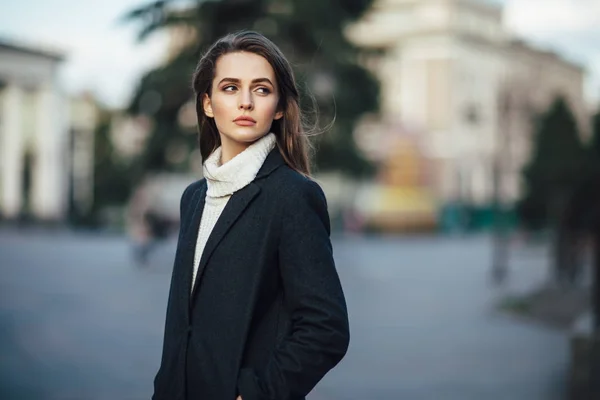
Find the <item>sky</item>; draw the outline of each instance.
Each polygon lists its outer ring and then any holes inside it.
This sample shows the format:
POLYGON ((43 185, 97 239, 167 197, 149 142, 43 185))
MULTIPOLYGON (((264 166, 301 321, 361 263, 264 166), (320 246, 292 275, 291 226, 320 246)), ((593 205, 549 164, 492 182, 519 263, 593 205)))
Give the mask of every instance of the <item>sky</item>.
POLYGON ((509 31, 513 32, 518 36, 539 47, 555 51, 562 56, 583 66, 588 71, 588 78, 586 84, 586 96, 589 102, 597 107, 600 99, 600 0, 504 0, 505 6, 505 23, 509 31))
POLYGON ((69 94, 88 90, 94 93, 102 102, 111 107, 121 107, 126 105, 129 98, 143 73, 159 63, 164 55, 166 42, 164 36, 156 35, 141 43, 137 41, 137 30, 135 24, 121 22, 121 17, 133 8, 146 3, 144 0, 109 0, 93 1, 71 0, 0 0, 0 38, 38 46, 55 48, 66 54, 66 59, 60 70, 60 79, 63 87, 69 94))
MULTIPOLYGON (((136 39, 136 25, 118 22, 127 11, 147 2, 143 0, 107 0, 97 1, 63 0, 0 0, 0 38, 38 45, 50 46, 62 50, 67 56, 60 72, 60 80, 65 90, 71 94, 90 89, 104 104, 113 107, 121 107, 126 105, 139 79, 144 72, 160 62, 164 54, 166 42, 164 35, 155 35, 140 44, 136 39)), ((586 83, 586 96, 591 103, 597 103, 600 98, 600 0, 480 0, 505 4, 505 23, 510 31, 538 47, 556 51, 561 55, 584 66, 588 72, 588 79, 586 83)))

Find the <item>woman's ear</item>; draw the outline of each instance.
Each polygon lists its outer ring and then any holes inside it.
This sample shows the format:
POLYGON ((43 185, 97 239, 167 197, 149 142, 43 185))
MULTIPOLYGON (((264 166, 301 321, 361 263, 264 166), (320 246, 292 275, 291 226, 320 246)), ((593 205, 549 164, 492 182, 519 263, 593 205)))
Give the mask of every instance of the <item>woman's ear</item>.
POLYGON ((207 93, 204 93, 202 99, 204 112, 207 117, 214 118, 214 114, 212 108, 211 100, 207 93))
POLYGON ((279 111, 275 113, 274 120, 278 120, 282 118, 284 114, 284 112, 283 111, 279 111))

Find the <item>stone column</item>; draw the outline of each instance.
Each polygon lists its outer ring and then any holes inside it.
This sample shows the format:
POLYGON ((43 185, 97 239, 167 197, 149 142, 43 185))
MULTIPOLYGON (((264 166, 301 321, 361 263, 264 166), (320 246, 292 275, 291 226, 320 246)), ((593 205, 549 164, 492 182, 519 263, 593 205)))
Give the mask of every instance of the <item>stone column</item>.
MULTIPOLYGON (((400 96, 399 105, 401 118, 403 122, 412 126, 417 126, 418 129, 426 129, 428 112, 427 93, 428 86, 427 77, 427 63, 417 55, 406 52, 402 54, 398 73, 400 74, 399 94, 394 95, 400 96)), ((395 108, 387 111, 390 113, 397 114, 399 110, 395 108)))
POLYGON ((60 107, 58 92, 52 85, 43 85, 37 91, 36 98, 36 121, 35 144, 37 160, 33 173, 32 206, 35 217, 44 220, 54 221, 61 220, 64 216, 66 208, 67 190, 66 180, 65 155, 66 146, 64 120, 60 107))
POLYGON ((2 97, 2 106, 0 107, 1 117, 0 155, 2 165, 0 169, 1 171, 0 183, 2 186, 0 192, 0 209, 4 218, 12 219, 18 217, 22 207, 23 163, 23 136, 22 132, 23 128, 23 89, 13 84, 9 83, 4 89, 2 97))

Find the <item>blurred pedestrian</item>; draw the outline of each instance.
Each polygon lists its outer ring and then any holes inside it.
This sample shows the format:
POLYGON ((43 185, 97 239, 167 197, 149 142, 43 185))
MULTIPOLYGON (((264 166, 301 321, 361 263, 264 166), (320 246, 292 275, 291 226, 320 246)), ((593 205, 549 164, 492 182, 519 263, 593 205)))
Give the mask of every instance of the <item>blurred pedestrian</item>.
POLYGON ((129 201, 127 206, 126 221, 127 232, 132 244, 132 252, 136 263, 143 264, 147 263, 148 244, 151 238, 151 232, 145 218, 146 211, 148 207, 148 197, 146 193, 147 189, 144 184, 140 184, 137 188, 134 189, 133 194, 129 201))
POLYGON ((349 343, 349 331, 345 299, 334 262, 330 237, 330 223, 325 196, 319 185, 309 178, 306 134, 302 131, 298 92, 290 65, 276 45, 256 32, 241 32, 228 35, 217 41, 200 60, 193 78, 199 129, 199 139, 205 178, 188 186, 180 199, 181 222, 167 309, 161 366, 154 380, 154 399, 301 400, 344 357, 349 343))
POLYGON ((152 251, 156 246, 160 240, 164 239, 168 236, 169 228, 169 223, 167 218, 162 214, 160 209, 157 204, 157 193, 150 179, 147 179, 135 189, 133 195, 129 201, 127 213, 127 225, 129 237, 132 242, 132 250, 134 258, 137 264, 141 266, 147 265, 152 251))

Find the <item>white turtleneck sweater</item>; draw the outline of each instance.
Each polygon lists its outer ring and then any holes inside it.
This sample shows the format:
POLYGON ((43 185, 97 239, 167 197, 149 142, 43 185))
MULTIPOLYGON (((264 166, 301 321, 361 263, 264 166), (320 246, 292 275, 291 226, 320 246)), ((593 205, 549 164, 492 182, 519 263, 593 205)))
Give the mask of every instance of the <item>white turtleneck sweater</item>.
POLYGON ((255 142, 242 152, 221 166, 222 147, 217 148, 205 161, 203 169, 207 184, 205 204, 200 223, 195 250, 191 290, 193 290, 200 260, 207 241, 222 212, 233 193, 243 188, 253 181, 268 155, 275 146, 276 140, 274 133, 269 133, 255 142))

